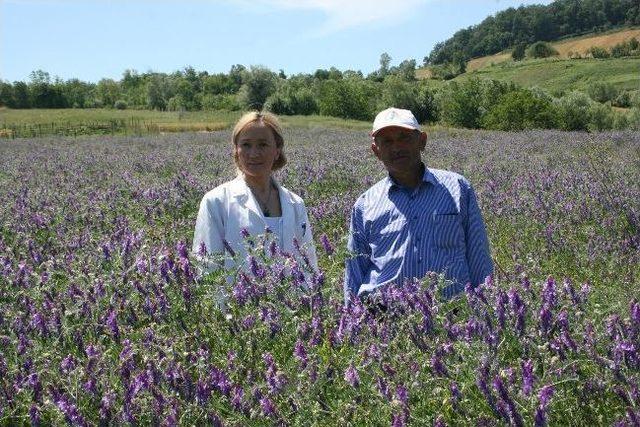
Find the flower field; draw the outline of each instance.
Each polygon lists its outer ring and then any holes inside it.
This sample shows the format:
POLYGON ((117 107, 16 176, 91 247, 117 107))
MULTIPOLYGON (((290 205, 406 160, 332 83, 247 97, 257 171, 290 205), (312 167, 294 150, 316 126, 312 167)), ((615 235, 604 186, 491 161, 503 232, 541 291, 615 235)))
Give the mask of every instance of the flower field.
POLYGON ((289 164, 277 175, 281 183, 306 199, 322 273, 305 276, 292 257, 262 239, 250 235, 251 269, 228 282, 222 272, 199 280, 190 250, 198 204, 205 192, 236 175, 230 155, 229 131, 137 137, 44 138, 0 141, 0 425, 218 425, 231 426, 296 425, 416 425, 516 425, 640 425, 640 134, 631 132, 590 134, 547 131, 500 133, 472 131, 435 131, 430 137, 424 157, 428 166, 461 172, 473 183, 486 221, 497 271, 493 279, 449 302, 438 297, 442 278, 436 274, 386 290, 381 296, 388 310, 377 310, 357 304, 343 310, 342 281, 346 251, 347 218, 356 197, 385 174, 371 153, 366 131, 288 128, 284 134, 289 164), (219 311, 215 297, 222 286, 229 296, 227 312, 219 311))

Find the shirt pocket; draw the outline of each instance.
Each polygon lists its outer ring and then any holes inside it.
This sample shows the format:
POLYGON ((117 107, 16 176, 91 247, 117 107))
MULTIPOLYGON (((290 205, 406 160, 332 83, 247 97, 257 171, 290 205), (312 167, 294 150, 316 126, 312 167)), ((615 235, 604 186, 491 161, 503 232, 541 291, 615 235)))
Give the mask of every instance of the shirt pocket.
POLYGON ((454 249, 464 247, 464 242, 463 233, 460 215, 458 214, 433 214, 433 232, 435 247, 442 249, 454 249))

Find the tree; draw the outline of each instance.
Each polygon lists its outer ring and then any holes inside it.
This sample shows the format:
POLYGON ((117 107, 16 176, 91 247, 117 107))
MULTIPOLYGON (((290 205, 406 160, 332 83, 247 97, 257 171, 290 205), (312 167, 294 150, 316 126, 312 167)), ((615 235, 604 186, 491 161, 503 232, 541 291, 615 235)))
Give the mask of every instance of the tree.
POLYGON ((505 94, 492 107, 482 121, 485 128, 508 131, 519 131, 527 129, 540 129, 555 128, 560 124, 555 110, 552 103, 546 98, 537 96, 531 91, 527 89, 520 89, 505 94))
POLYGON ((27 84, 21 81, 17 81, 13 83, 13 90, 14 108, 21 109, 30 108, 31 106, 29 98, 29 89, 27 84))
POLYGON ((112 108, 114 105, 116 100, 120 99, 121 95, 120 87, 119 83, 111 79, 101 79, 98 83, 96 87, 96 94, 97 98, 101 105, 108 108, 112 108))
POLYGON ((512 52, 512 59, 515 61, 520 61, 524 59, 526 54, 526 43, 521 43, 517 45, 516 45, 512 52))
POLYGON ((552 46, 544 42, 540 41, 531 45, 527 50, 527 56, 531 58, 545 58, 558 55, 558 51, 553 48, 552 46))
POLYGON ((243 73, 243 84, 239 93, 239 98, 240 102, 245 108, 250 109, 261 110, 266 100, 276 89, 277 75, 265 67, 255 66, 251 66, 250 70, 243 73))
POLYGON ((378 71, 378 76, 382 79, 384 79, 389 72, 391 59, 392 59, 388 53, 385 52, 381 54, 379 62, 380 63, 380 67, 378 71))

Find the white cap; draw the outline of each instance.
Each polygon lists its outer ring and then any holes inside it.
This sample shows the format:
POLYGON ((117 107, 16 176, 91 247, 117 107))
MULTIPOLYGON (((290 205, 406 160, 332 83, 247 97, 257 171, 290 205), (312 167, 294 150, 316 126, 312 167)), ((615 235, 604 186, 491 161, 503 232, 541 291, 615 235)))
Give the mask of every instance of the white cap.
POLYGON ((395 108, 392 107, 379 112, 375 118, 371 135, 373 136, 382 129, 388 127, 400 127, 415 130, 420 130, 420 126, 412 112, 408 110, 395 108))

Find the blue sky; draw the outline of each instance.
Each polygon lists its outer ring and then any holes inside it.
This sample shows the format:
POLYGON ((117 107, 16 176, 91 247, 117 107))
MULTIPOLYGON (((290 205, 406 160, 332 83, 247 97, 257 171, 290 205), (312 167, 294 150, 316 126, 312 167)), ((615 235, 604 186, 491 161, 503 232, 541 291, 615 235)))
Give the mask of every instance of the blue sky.
POLYGON ((331 68, 360 70, 366 74, 378 68, 380 55, 387 51, 394 66, 405 59, 415 59, 419 65, 437 42, 445 40, 458 30, 480 22, 486 17, 506 8, 532 4, 550 4, 549 0, 229 0, 0 0, 0 79, 10 81, 27 80, 31 71, 41 69, 63 79, 75 78, 96 82, 102 78, 120 79, 124 70, 172 72, 192 65, 197 71, 228 72, 233 64, 262 65, 274 71, 284 70, 286 74, 311 73, 320 68, 331 68))

